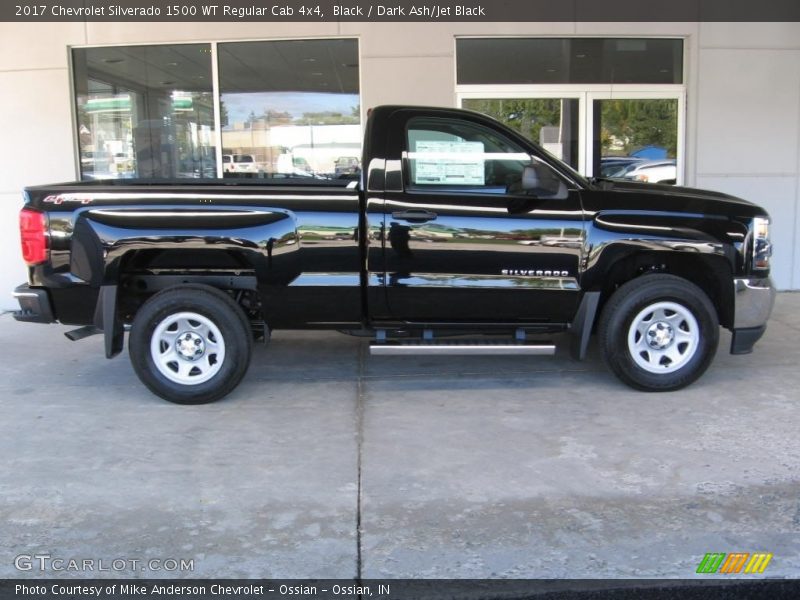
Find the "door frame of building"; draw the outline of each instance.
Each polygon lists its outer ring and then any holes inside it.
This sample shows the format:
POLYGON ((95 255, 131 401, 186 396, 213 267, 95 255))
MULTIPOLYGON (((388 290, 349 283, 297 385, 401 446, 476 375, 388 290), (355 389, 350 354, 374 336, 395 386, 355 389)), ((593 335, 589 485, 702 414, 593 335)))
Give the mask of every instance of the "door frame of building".
POLYGON ((579 145, 578 158, 578 171, 587 176, 593 176, 593 141, 590 133, 594 131, 594 119, 593 102, 597 100, 620 99, 670 99, 677 100, 677 145, 676 149, 677 171, 677 184, 682 185, 685 179, 686 123, 686 87, 681 84, 660 85, 650 84, 623 85, 607 84, 515 85, 456 85, 456 101, 458 107, 462 107, 466 99, 529 99, 552 98, 579 99, 578 133, 579 145))

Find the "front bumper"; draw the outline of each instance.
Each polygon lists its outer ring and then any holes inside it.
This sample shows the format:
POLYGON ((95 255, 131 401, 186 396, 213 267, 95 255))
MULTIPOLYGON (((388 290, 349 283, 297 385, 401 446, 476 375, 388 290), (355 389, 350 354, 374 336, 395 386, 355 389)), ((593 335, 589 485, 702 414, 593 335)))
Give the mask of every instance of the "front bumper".
POLYGON ((27 284, 23 284, 16 287, 12 295, 16 298, 20 306, 20 310, 13 313, 14 318, 19 321, 28 322, 47 323, 51 323, 55 321, 49 297, 45 289, 41 288, 32 288, 27 284))
POLYGON ((732 354, 746 354, 751 352, 753 346, 762 336, 766 329, 766 324, 774 305, 776 292, 770 277, 764 278, 740 278, 734 279, 734 300, 735 306, 733 332, 730 350, 732 354))

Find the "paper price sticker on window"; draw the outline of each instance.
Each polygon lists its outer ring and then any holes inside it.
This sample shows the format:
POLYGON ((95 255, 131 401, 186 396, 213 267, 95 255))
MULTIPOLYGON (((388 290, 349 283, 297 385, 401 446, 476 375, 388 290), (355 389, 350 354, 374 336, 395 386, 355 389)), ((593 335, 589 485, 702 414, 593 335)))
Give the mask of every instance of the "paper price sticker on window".
POLYGON ((414 177, 414 184, 457 185, 485 185, 485 170, 484 147, 481 142, 455 141, 416 141, 416 152, 409 153, 409 158, 416 161, 416 166, 414 177))

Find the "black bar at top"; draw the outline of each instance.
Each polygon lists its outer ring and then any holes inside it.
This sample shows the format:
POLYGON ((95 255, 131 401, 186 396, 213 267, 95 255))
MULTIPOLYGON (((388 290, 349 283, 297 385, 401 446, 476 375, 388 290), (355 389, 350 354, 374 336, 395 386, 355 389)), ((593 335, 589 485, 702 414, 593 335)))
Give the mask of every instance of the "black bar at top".
POLYGON ((342 21, 379 22, 432 22, 451 21, 474 22, 800 22, 800 0, 417 0, 378 1, 368 0, 72 0, 3 0, 0 4, 0 21, 50 22, 55 21, 124 21, 270 22, 338 22, 342 21), (147 9, 144 14, 126 9, 147 9))

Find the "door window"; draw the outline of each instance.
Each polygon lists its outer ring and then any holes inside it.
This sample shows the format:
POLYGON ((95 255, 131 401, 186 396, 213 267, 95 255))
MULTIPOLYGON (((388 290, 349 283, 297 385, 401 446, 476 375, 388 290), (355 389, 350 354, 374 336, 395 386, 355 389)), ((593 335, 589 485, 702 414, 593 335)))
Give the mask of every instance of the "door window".
POLYGON ((634 181, 675 184, 677 179, 678 99, 599 99, 593 101, 593 173, 603 177, 621 178, 634 181))
POLYGON ((524 167, 531 164, 531 157, 518 145, 488 128, 464 121, 441 119, 417 118, 410 121, 407 130, 407 149, 404 155, 406 185, 411 189, 423 189, 431 191, 454 191, 504 194, 512 184, 520 181, 524 167))

